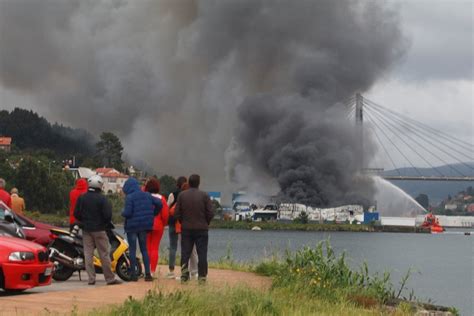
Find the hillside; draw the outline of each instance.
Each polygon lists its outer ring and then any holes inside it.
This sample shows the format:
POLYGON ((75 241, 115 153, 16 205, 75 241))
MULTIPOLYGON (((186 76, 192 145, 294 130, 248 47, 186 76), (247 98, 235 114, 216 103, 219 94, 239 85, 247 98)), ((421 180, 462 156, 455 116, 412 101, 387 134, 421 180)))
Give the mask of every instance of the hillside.
MULTIPOLYGON (((413 197, 415 197, 422 193, 426 194, 429 196, 431 204, 436 204, 440 202, 449 195, 453 195, 465 189, 469 186, 473 186, 474 183, 470 182, 453 182, 431 181, 390 181, 399 187, 413 197)), ((458 170, 466 176, 474 176, 474 162, 468 162, 466 166, 462 164, 453 164, 436 167, 441 173, 447 176, 461 176, 454 169, 458 170)), ((413 168, 400 168, 398 169, 385 171, 383 175, 399 175, 397 174, 414 176, 418 175, 417 171, 413 168)), ((440 174, 433 168, 418 168, 421 174, 427 176, 436 176, 440 174)))
POLYGON ((50 150, 59 155, 66 155, 70 154, 79 155, 86 155, 93 152, 95 140, 87 131, 79 129, 75 129, 61 125, 49 123, 45 118, 41 117, 35 112, 18 108, 10 112, 4 110, 0 111, 0 136, 8 136, 13 138, 13 147, 20 150, 50 150))

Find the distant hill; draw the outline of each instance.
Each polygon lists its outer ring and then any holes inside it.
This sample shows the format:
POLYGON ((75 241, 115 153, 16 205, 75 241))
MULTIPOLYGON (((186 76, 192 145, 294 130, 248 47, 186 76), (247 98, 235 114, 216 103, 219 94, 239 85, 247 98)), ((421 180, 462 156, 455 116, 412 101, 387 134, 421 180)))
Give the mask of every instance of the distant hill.
MULTIPOLYGON (((447 197, 449 195, 454 195, 470 186, 474 186, 474 182, 453 182, 431 181, 390 181, 399 187, 413 197, 415 197, 421 193, 427 194, 429 196, 431 204, 437 204, 447 197)), ((467 176, 474 176, 474 162, 468 162, 466 166, 462 164, 452 164, 436 167, 443 175, 450 176, 461 176, 455 169, 467 176)), ((401 168, 397 169, 384 171, 384 175, 398 175, 415 176, 420 174, 413 168, 401 168)), ((433 168, 417 168, 423 176, 437 176, 440 174, 433 168)))
POLYGON ((45 149, 50 150, 59 155, 77 154, 87 155, 93 152, 95 139, 85 130, 75 129, 61 125, 49 123, 45 118, 41 117, 35 112, 19 108, 15 108, 13 111, 9 112, 5 110, 0 111, 0 136, 9 136, 13 138, 13 144, 15 148, 22 150, 41 150, 45 149))

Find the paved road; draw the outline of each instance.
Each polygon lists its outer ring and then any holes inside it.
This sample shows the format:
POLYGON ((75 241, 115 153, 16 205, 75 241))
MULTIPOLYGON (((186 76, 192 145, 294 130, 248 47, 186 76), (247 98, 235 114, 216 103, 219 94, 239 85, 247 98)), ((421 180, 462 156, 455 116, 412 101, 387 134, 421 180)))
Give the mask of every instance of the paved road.
MULTIPOLYGON (((75 273, 68 281, 62 282, 58 282, 53 280, 52 284, 49 286, 38 287, 25 291, 19 295, 25 295, 39 293, 43 293, 63 291, 67 291, 79 289, 84 288, 90 288, 102 286, 106 285, 105 281, 102 274, 97 274, 96 286, 89 286, 87 283, 87 274, 84 271, 81 275, 82 279, 80 282, 78 273, 75 273)), ((12 296, 0 290, 0 297, 8 296, 12 296)))

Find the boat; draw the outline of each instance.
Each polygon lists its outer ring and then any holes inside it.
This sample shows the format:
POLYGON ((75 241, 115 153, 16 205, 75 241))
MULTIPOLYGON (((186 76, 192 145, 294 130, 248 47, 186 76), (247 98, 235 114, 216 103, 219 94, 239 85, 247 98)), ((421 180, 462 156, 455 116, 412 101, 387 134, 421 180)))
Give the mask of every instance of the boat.
POLYGON ((439 220, 435 215, 430 212, 425 216, 424 221, 421 225, 421 227, 428 228, 429 228, 432 234, 436 234, 441 233, 445 231, 444 227, 440 225, 439 220))

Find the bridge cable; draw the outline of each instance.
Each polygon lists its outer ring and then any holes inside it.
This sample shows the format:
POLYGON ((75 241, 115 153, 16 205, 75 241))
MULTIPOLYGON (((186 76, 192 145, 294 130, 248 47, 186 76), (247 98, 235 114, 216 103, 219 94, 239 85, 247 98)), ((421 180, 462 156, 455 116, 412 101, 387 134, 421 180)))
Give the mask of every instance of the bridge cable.
MULTIPOLYGON (((413 152, 420 158, 429 166, 437 172, 440 176, 444 176, 445 175, 441 172, 433 165, 421 154, 413 147, 399 135, 402 134, 407 137, 413 141, 411 137, 407 135, 401 130, 396 126, 394 126, 392 122, 388 121, 384 118, 381 118, 378 113, 372 112, 371 114, 378 119, 395 135, 413 152)), ((366 113, 368 112, 367 110, 366 113)))
MULTIPOLYGON (((413 130, 416 130, 419 134, 421 139, 422 134, 428 137, 432 136, 431 134, 414 124, 401 119, 393 114, 389 113, 391 115, 398 121, 402 124, 413 130)), ((451 146, 450 144, 438 139, 437 141, 442 145, 456 152, 464 157, 470 160, 474 158, 472 157, 471 157, 451 146)), ((382 112, 382 110, 378 108, 370 106, 368 106, 375 110, 382 112)), ((438 147, 439 146, 430 142, 430 144, 442 150, 442 149, 438 147)), ((464 164, 468 167, 474 169, 471 166, 467 165, 461 161, 460 162, 464 164)), ((452 157, 456 157, 450 154, 446 153, 448 155, 452 157)), ((430 141, 428 140, 424 139, 428 142, 430 141)))
MULTIPOLYGON (((459 163, 465 166, 470 169, 474 170, 474 168, 456 157, 432 141, 421 134, 427 135, 428 133, 415 125, 411 125, 411 124, 401 119, 396 116, 393 116, 393 119, 397 121, 411 131, 415 135, 427 142, 431 145, 439 150, 459 163)), ((463 153, 458 151, 440 140, 441 144, 457 152, 468 159, 473 159, 463 153)), ((381 109, 373 107, 370 105, 364 103, 367 107, 378 112, 382 115, 386 115, 381 109)))
POLYGON ((368 99, 364 98, 364 101, 376 107, 378 107, 402 118, 402 119, 410 121, 431 131, 441 137, 451 142, 455 142, 459 143, 457 145, 464 148, 465 149, 471 153, 474 149, 474 145, 463 141, 456 138, 448 134, 442 132, 431 127, 430 126, 415 120, 407 116, 394 111, 372 101, 368 99))
MULTIPOLYGON (((404 121, 406 123, 411 124, 418 129, 424 133, 431 136, 426 130, 418 127, 423 124, 415 120, 405 116, 401 114, 376 104, 368 99, 368 103, 364 103, 367 105, 371 104, 370 105, 387 112, 393 116, 404 121)), ((444 142, 440 140, 437 140, 442 143, 447 147, 459 153, 471 161, 473 158, 472 156, 468 156, 444 142)), ((473 151, 474 147, 473 145, 467 145, 471 148, 468 148, 463 145, 458 143, 457 146, 461 147, 471 153, 473 151)), ((438 135, 453 144, 453 140, 458 142, 465 143, 461 140, 457 140, 454 138, 450 139, 442 135, 438 135)), ((428 128, 432 130, 434 129, 428 128)), ((437 132, 440 133, 442 132, 437 132)))
MULTIPOLYGON (((372 126, 370 126, 374 133, 379 143, 383 149, 387 157, 388 157, 394 168, 394 171, 395 169, 400 177, 401 175, 399 169, 394 162, 387 149, 383 143, 377 132, 377 129, 372 126)), ((375 122, 372 123, 375 124, 375 122)))
MULTIPOLYGON (((402 134, 416 144, 433 156, 437 157, 437 159, 447 165, 461 175, 465 177, 465 175, 461 172, 443 160, 430 150, 426 148, 423 144, 419 143, 416 139, 413 138, 402 129, 393 123, 393 121, 383 115, 380 114, 376 112, 373 112, 373 115, 378 117, 378 118, 387 122, 400 133, 402 134)), ((413 151, 421 158, 433 169, 442 176, 445 176, 438 168, 434 166, 413 148, 414 147, 409 146, 409 148, 413 151)), ((407 143, 400 137, 400 138, 408 147, 408 143, 407 143)))
POLYGON ((346 119, 348 120, 352 120, 354 117, 355 112, 355 108, 351 109, 353 110, 349 110, 351 111, 346 115, 346 119))
POLYGON ((419 176, 423 176, 416 166, 415 168, 415 166, 410 160, 398 147, 388 135, 386 134, 384 129, 380 128, 376 121, 375 120, 370 114, 371 113, 366 113, 368 118, 371 119, 372 122, 384 135, 394 147, 405 159, 418 174, 419 176))

